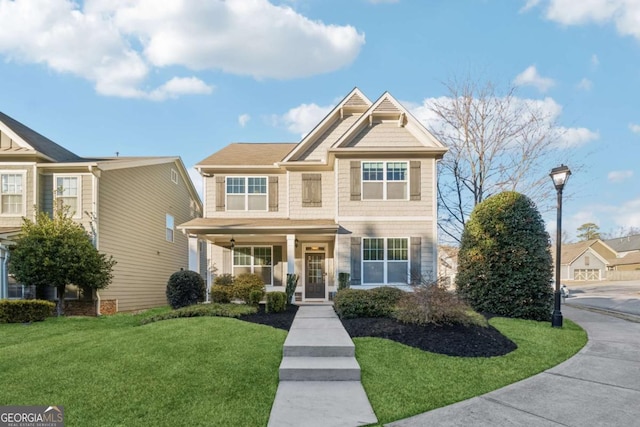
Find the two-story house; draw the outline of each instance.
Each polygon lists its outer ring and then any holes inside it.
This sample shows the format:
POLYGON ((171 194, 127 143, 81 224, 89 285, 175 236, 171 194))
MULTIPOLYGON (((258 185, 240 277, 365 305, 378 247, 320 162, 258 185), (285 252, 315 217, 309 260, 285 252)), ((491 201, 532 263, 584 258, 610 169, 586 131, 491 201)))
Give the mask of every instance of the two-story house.
POLYGON ((437 267, 437 242, 436 163, 447 150, 388 92, 372 103, 357 87, 343 99, 315 128, 298 143, 232 143, 195 165, 204 178, 204 216, 180 225, 192 242, 191 259, 198 260, 197 240, 205 240, 209 267, 208 284, 216 274, 252 272, 262 275, 268 291, 284 289, 287 273, 296 273, 300 278, 295 298, 299 301, 326 301, 337 288, 338 273, 349 273, 352 287, 365 289, 383 285, 406 286, 425 277, 435 278, 437 267))
MULTIPOLYGON (((170 275, 181 268, 188 268, 188 238, 175 230, 177 225, 201 216, 202 204, 180 157, 139 157, 83 158, 71 152, 12 118, 0 112, 0 246, 7 249, 19 235, 23 218, 36 219, 36 211, 52 212, 56 206, 66 205, 75 219, 91 234, 95 246, 102 252, 113 256, 117 263, 113 269, 114 279, 109 287, 93 295, 85 295, 93 312, 127 311, 152 307, 166 304, 166 284, 170 275)), ((13 281, 6 274, 6 265, 2 262, 2 285, 0 289, 0 298, 17 298, 32 297, 35 291, 13 281)), ((75 300, 82 296, 76 288, 68 287, 65 298, 75 300)), ((53 299, 58 297, 52 288, 40 296, 53 299)))

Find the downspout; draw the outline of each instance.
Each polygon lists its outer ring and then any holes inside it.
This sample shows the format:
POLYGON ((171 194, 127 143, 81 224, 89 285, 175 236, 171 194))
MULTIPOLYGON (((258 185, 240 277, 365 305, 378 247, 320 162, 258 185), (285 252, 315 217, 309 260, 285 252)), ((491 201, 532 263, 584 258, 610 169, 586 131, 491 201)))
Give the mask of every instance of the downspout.
POLYGON ((2 265, 2 270, 0 273, 0 299, 8 299, 8 268, 9 252, 7 247, 0 244, 0 257, 2 265))
MULTIPOLYGON (((98 186, 99 182, 100 170, 97 166, 89 165, 89 170, 92 175, 92 201, 93 215, 91 220, 94 224, 93 229, 93 243, 95 248, 99 250, 99 242, 98 233, 99 227, 98 220, 99 222, 98 207, 98 186)), ((97 302, 96 309, 96 316, 100 316, 101 299, 98 288, 95 292, 97 302)))

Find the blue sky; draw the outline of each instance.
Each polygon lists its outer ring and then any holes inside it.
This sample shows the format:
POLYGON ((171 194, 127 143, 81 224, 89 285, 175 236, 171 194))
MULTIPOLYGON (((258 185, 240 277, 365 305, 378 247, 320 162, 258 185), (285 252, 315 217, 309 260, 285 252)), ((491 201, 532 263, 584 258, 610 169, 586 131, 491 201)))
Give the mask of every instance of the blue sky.
MULTIPOLYGON (((214 1, 210 0, 91 0, 76 3, 64 0, 0 0, 0 110, 80 155, 180 155, 189 167, 231 142, 296 142, 356 85, 373 101, 386 90, 406 105, 420 120, 428 121, 421 106, 448 93, 442 83, 451 77, 467 75, 517 87, 522 100, 538 100, 548 107, 575 152, 575 163, 586 166, 570 178, 566 191, 570 197, 564 203, 564 229, 574 234, 576 226, 589 221, 596 222, 605 233, 620 227, 640 227, 640 59, 640 0, 594 0, 587 2, 567 0, 471 0, 465 1, 301 0, 283 1, 249 0, 214 1)), ((556 218, 550 211, 544 215, 552 225, 556 218)), ((541 209, 546 210, 556 202, 550 199, 541 209)))

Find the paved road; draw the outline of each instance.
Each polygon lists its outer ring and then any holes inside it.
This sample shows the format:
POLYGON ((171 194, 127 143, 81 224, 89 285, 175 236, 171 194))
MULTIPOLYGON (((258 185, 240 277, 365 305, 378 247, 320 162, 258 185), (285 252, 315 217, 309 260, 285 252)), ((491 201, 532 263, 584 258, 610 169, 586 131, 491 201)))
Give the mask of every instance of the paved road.
POLYGON ((570 306, 577 305, 590 307, 598 309, 609 310, 640 317, 640 281, 604 281, 602 282, 595 282, 583 283, 575 282, 571 284, 567 283, 571 292, 571 297, 567 299, 565 303, 570 306))

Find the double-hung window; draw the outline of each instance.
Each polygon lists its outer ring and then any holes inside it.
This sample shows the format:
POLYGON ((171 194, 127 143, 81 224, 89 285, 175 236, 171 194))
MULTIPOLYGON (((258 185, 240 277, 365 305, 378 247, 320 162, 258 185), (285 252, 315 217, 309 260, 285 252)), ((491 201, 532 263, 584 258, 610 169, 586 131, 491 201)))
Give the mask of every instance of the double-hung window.
POLYGON ((261 276, 265 284, 270 286, 273 283, 272 278, 273 274, 272 247, 268 246, 256 246, 254 247, 235 247, 233 250, 233 275, 236 276, 243 273, 253 273, 261 276))
POLYGON ((0 210, 2 215, 15 216, 21 216, 25 214, 25 196, 24 192, 25 186, 25 172, 18 172, 2 171, 0 178, 1 183, 0 188, 0 210))
POLYGON ((226 177, 226 184, 227 210, 242 211, 267 211, 267 177, 226 177))
POLYGON ((362 162, 362 196, 363 200, 408 200, 408 162, 398 161, 381 161, 377 162, 362 162))
POLYGON ((409 275, 409 263, 408 238, 364 238, 362 245, 362 258, 363 284, 404 284, 408 283, 409 275))
POLYGON ((55 176, 54 183, 55 181, 55 191, 57 207, 59 209, 66 207, 68 207, 70 215, 75 218, 79 218, 82 217, 81 201, 80 199, 81 191, 81 178, 78 176, 55 176))

